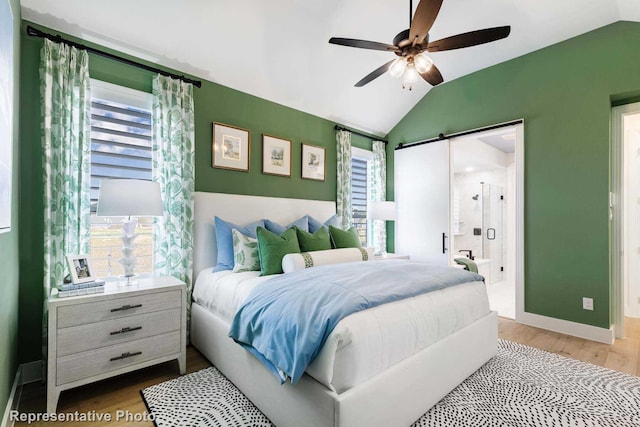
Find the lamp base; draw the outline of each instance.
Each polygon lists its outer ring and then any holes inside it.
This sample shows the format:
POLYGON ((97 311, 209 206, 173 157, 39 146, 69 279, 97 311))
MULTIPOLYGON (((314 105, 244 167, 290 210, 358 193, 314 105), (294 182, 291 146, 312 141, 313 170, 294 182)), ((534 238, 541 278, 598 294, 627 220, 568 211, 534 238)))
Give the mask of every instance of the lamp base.
POLYGON ((118 277, 118 286, 121 287, 130 287, 137 286, 138 284, 138 275, 127 276, 121 275, 119 276, 118 277))
POLYGON ((135 246, 134 241, 137 236, 135 235, 136 227, 138 222, 137 218, 131 218, 122 220, 122 233, 121 237, 122 243, 122 249, 121 247, 122 256, 118 261, 123 266, 124 274, 122 277, 127 283, 130 283, 132 278, 136 276, 134 272, 137 260, 134 254, 135 250, 135 246))

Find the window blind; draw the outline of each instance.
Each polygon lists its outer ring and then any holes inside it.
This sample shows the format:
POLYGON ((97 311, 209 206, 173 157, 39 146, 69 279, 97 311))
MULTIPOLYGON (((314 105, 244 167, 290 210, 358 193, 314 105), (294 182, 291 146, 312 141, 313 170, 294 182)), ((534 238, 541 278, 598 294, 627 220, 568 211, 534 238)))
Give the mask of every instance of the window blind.
POLYGON ((367 241, 367 212, 368 190, 368 163, 366 159, 356 157, 352 157, 352 196, 351 200, 352 204, 353 225, 357 228, 358 233, 364 245, 367 241))
MULTIPOLYGON (((96 212, 101 179, 119 178, 152 180, 152 152, 151 107, 150 96, 141 102, 125 88, 115 86, 105 87, 103 82, 98 82, 92 89, 93 94, 91 105, 91 235, 90 250, 94 272, 100 277, 123 274, 123 267, 114 260, 120 257, 121 238, 122 229, 118 218, 96 217, 96 212)), ((153 218, 139 218, 136 234, 136 247, 137 271, 152 271, 153 225, 153 218)))
POLYGON ((151 111, 116 102, 93 98, 91 105, 91 213, 96 212, 100 181, 104 178, 126 178, 152 180, 151 135, 151 111))

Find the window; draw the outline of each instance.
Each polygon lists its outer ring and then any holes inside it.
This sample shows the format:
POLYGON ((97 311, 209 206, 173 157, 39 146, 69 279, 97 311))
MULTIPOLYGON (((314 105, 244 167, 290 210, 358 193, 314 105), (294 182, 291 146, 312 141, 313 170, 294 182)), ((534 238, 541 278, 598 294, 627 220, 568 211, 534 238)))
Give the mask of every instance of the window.
POLYGON ((368 245, 372 235, 371 222, 367 220, 367 208, 370 192, 370 172, 373 155, 370 151, 352 147, 352 175, 351 179, 352 185, 352 197, 351 201, 352 207, 352 225, 356 227, 361 241, 364 245, 368 245))
MULTIPOLYGON (((95 80, 91 80, 91 234, 90 250, 94 270, 98 276, 120 275, 124 273, 122 266, 117 261, 121 255, 121 218, 113 217, 99 217, 95 215, 101 178, 127 178, 152 180, 151 135, 151 114, 152 98, 151 94, 95 80)), ((137 264, 136 272, 152 272, 153 218, 140 218, 137 230, 136 247, 137 264)))

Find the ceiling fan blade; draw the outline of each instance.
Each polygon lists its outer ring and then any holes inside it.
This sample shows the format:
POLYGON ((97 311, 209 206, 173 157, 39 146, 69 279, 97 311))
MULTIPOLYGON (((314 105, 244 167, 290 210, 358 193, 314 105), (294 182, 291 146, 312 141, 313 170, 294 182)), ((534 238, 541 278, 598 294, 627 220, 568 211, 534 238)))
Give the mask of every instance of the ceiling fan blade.
POLYGON ((356 87, 361 87, 367 84, 373 80, 377 78, 386 72, 395 60, 393 59, 378 68, 366 76, 354 85, 356 87))
POLYGON ((366 49, 386 51, 391 51, 395 52, 400 50, 399 48, 393 45, 382 43, 357 39, 343 38, 332 37, 329 41, 329 43, 351 47, 361 48, 366 49))
POLYGON ((449 37, 428 43, 428 51, 433 52, 450 50, 478 45, 498 40, 506 37, 510 34, 511 26, 503 26, 473 31, 449 37))
POLYGON ((438 14, 443 1, 444 0, 421 0, 418 5, 411 24, 409 37, 409 41, 413 44, 419 44, 424 40, 432 26, 438 14))
POLYGON ((433 86, 435 86, 443 82, 444 80, 438 68, 433 64, 428 71, 424 73, 420 73, 421 77, 427 82, 433 86))

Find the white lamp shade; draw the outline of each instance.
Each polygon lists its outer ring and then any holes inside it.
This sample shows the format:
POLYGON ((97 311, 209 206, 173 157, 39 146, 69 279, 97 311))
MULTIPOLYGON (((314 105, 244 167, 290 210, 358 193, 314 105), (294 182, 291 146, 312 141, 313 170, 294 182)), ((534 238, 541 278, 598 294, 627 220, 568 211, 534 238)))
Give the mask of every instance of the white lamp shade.
POLYGON ((127 179, 102 179, 100 185, 97 210, 97 216, 134 216, 138 217, 147 216, 163 216, 161 193, 159 183, 145 180, 127 179))
POLYGON ((395 202, 391 201, 369 201, 368 215, 369 219, 378 220, 395 220, 397 216, 396 213, 396 206, 395 202))

